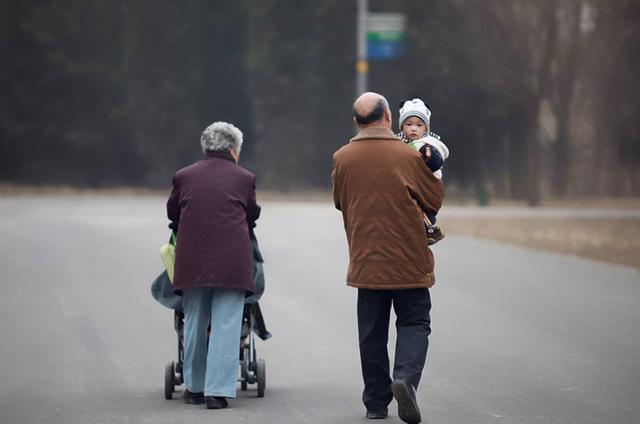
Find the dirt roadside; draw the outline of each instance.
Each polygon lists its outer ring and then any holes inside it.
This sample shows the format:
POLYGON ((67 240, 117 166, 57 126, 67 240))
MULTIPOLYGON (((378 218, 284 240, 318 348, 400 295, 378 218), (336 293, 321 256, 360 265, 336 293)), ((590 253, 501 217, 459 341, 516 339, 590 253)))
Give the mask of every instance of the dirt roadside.
POLYGON ((447 235, 464 235, 488 239, 579 256, 587 258, 640 268, 640 218, 547 218, 515 217, 504 218, 484 217, 480 218, 452 217, 443 216, 439 222, 447 235))

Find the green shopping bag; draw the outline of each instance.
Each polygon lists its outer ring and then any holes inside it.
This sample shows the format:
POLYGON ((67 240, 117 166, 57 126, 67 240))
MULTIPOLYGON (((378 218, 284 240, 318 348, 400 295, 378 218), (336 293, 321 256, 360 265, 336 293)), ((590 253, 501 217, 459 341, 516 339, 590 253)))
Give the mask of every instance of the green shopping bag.
POLYGON ((160 254, 161 260, 165 267, 168 276, 171 283, 173 283, 174 276, 175 258, 175 250, 176 240, 175 233, 172 232, 171 239, 170 243, 161 246, 160 250, 160 254))

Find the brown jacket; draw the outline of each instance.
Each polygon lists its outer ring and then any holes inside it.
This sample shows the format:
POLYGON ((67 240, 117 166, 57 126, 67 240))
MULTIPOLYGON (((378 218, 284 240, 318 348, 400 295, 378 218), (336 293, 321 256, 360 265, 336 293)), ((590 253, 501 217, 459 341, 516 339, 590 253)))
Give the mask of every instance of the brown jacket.
POLYGON ((372 289, 404 289, 429 287, 434 281, 434 263, 433 254, 427 246, 427 241, 422 214, 427 211, 438 212, 444 196, 444 186, 425 165, 418 152, 395 137, 391 130, 383 127, 369 127, 364 129, 346 145, 339 149, 333 156, 334 167, 332 174, 334 199, 336 208, 342 211, 345 230, 349 246, 350 261, 347 277, 347 284, 354 287, 372 289))

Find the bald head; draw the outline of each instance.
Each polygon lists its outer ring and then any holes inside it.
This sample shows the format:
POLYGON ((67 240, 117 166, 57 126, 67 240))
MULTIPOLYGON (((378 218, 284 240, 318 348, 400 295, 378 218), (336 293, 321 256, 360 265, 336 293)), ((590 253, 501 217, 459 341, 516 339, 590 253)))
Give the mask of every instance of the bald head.
POLYGON ((389 108, 388 102, 385 97, 377 93, 371 92, 366 92, 357 98, 353 105, 354 117, 354 121, 358 127, 363 128, 370 126, 383 126, 391 128, 391 112, 389 108))

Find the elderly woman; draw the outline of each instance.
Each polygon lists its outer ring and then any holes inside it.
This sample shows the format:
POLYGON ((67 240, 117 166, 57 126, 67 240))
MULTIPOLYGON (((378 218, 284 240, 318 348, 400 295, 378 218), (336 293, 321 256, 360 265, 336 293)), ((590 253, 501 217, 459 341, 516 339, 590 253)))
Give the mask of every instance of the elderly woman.
POLYGON ((252 275, 252 246, 249 233, 260 213, 255 194, 255 176, 237 164, 243 140, 241 131, 229 123, 215 122, 204 130, 201 136, 203 159, 178 171, 173 178, 173 189, 167 203, 167 212, 171 228, 177 232, 174 290, 182 294, 185 314, 184 341, 184 378, 186 389, 183 396, 186 403, 205 404, 209 410, 228 407, 227 398, 235 398, 236 393, 238 358, 245 293, 255 291, 252 275), (207 328, 210 324, 211 330, 207 347, 207 328))

